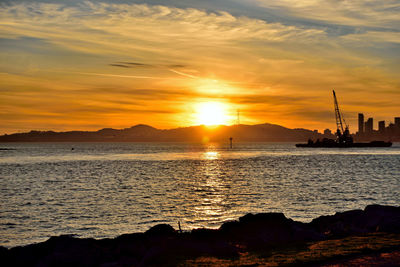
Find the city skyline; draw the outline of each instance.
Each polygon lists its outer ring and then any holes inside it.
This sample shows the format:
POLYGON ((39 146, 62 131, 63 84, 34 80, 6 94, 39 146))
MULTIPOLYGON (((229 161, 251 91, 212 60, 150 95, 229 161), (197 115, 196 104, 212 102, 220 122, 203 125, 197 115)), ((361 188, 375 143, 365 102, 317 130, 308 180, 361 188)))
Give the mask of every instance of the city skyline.
POLYGON ((391 120, 387 125, 385 120, 381 120, 374 124, 374 117, 369 117, 366 121, 363 113, 358 113, 358 130, 355 134, 358 138, 362 139, 366 139, 374 137, 387 138, 395 137, 396 136, 400 136, 400 117, 394 117, 392 122, 391 120), (377 128, 373 127, 377 124, 377 128))
POLYGON ((376 125, 379 127, 375 128, 374 126, 375 124, 373 123, 374 119, 373 117, 369 117, 367 121, 364 120, 364 113, 359 113, 358 116, 358 130, 357 132, 365 133, 366 132, 365 127, 366 129, 366 124, 370 121, 372 122, 370 126, 368 126, 372 128, 370 129, 373 130, 377 129, 378 130, 382 128, 379 126, 384 126, 395 125, 396 127, 400 127, 400 115, 398 118, 397 116, 393 117, 393 120, 383 120, 377 121, 376 125), (388 122, 388 124, 385 123, 388 122))

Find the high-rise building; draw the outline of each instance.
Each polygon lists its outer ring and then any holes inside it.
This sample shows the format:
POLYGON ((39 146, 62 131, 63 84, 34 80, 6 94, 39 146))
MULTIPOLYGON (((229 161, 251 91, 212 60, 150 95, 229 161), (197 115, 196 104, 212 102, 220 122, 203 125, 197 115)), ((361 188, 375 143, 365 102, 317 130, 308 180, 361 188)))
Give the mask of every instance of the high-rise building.
POLYGON ((395 120, 394 127, 394 134, 398 135, 399 137, 400 135, 400 117, 395 117, 394 120, 395 120))
POLYGON ((370 134, 374 133, 373 132, 373 118, 367 118, 369 119, 365 122, 365 126, 364 130, 367 135, 370 134))
POLYGON ((379 133, 382 134, 386 133, 385 132, 385 121, 379 121, 378 125, 379 129, 379 133))
POLYGON ((390 123, 387 128, 386 130, 389 136, 393 136, 396 132, 395 125, 396 124, 390 123))
POLYGON ((359 134, 363 134, 364 132, 364 115, 361 113, 359 113, 358 116, 358 132, 359 134))
POLYGON ((396 117, 394 118, 395 120, 395 127, 398 129, 400 129, 400 117, 396 117))
POLYGON ((332 135, 332 133, 330 129, 325 129, 324 131, 324 135, 329 135, 327 136, 332 135))

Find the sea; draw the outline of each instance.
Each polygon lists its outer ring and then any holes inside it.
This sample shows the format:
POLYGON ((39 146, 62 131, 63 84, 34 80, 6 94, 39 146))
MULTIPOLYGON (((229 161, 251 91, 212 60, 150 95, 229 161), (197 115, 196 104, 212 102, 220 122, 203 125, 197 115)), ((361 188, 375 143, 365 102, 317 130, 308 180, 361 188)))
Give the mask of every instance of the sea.
POLYGON ((308 222, 319 216, 352 209, 364 209, 368 204, 400 205, 400 142, 388 148, 296 148, 294 143, 234 143, 231 149, 228 143, 196 144, 192 143, 0 143, 0 246, 12 247, 46 241, 49 237, 65 234, 94 238, 112 238, 126 233, 143 232, 155 225, 165 223, 185 231, 195 228, 219 228, 223 222, 237 219, 247 213, 278 212, 284 213, 286 217, 297 221, 308 222))

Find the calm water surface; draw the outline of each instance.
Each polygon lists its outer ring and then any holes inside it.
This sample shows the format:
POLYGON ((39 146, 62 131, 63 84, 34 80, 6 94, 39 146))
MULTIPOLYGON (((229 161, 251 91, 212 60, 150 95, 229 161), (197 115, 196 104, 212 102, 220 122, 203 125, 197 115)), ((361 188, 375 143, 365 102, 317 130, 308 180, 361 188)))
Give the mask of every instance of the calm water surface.
POLYGON ((144 231, 155 224, 167 223, 176 228, 179 220, 184 230, 201 227, 218 228, 224 221, 235 219, 249 212, 282 212, 289 218, 306 222, 315 217, 349 209, 362 208, 373 203, 392 205, 400 205, 400 143, 389 148, 317 149, 298 148, 289 143, 239 143, 232 149, 228 149, 227 144, 211 145, 172 143, 153 144, 132 143, 0 143, 0 192, 1 196, 0 217, 0 245, 9 247, 43 241, 54 235, 73 234, 82 237, 105 238, 133 232, 144 231))

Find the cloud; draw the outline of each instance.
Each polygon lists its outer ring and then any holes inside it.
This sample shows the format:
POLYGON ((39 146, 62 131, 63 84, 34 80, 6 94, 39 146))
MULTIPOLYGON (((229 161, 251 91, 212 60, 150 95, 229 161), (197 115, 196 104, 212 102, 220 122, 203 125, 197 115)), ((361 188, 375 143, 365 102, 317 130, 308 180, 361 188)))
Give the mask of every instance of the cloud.
POLYGON ((164 69, 176 74, 186 77, 191 78, 198 78, 195 76, 181 71, 177 71, 176 68, 180 69, 185 68, 186 68, 186 65, 178 64, 163 65, 161 64, 147 64, 135 62, 119 62, 115 63, 109 64, 109 66, 123 68, 155 68, 164 69))
POLYGON ((114 64, 109 64, 109 66, 117 67, 126 68, 131 68, 131 66, 126 65, 122 64, 118 64, 112 63, 114 64))
MULTIPOLYGON (((211 44, 220 42, 233 41, 244 39, 255 39, 275 42, 291 39, 298 42, 316 35, 320 36, 324 34, 322 30, 306 29, 285 25, 278 23, 269 23, 263 20, 246 17, 235 17, 228 13, 221 11, 212 13, 190 8, 185 9, 163 6, 151 6, 144 4, 114 4, 86 2, 78 7, 40 3, 20 4, 7 6, 5 4, 0 12, 3 29, 2 33, 11 36, 32 36, 67 42, 77 38, 81 43, 90 42, 90 38, 78 38, 85 33, 90 34, 96 37, 106 34, 113 37, 112 41, 125 45, 129 39, 135 39, 140 42, 145 38, 154 42, 162 43, 165 39, 177 42, 183 42, 189 39, 207 39, 211 44), (72 31, 77 35, 69 35, 72 31)), ((102 43, 106 44, 111 41, 110 37, 104 39, 102 43)))
POLYGON ((167 65, 167 67, 172 68, 183 68, 188 67, 186 65, 178 64, 170 64, 172 65, 167 65))
POLYGON ((261 6, 268 8, 275 9, 295 17, 304 18, 315 21, 321 21, 341 25, 368 27, 380 27, 388 29, 398 30, 400 27, 400 19, 398 15, 400 11, 400 1, 396 0, 388 0, 384 1, 376 0, 302 0, 298 1, 284 0, 258 0, 261 6))
MULTIPOLYGON (((183 68, 186 66, 182 65, 165 65, 167 66, 161 65, 153 65, 140 63, 132 62, 117 62, 119 63, 115 63, 109 64, 109 66, 128 69, 141 67, 150 68, 155 68, 164 69, 169 71, 175 74, 177 74, 184 77, 194 79, 198 78, 199 77, 180 71, 179 71, 174 68, 183 68)), ((123 77, 129 77, 129 75, 123 75, 125 76, 120 76, 123 77)), ((91 74, 94 75, 98 75, 100 74, 94 73, 91 74)), ((137 76, 132 76, 132 77, 136 78, 140 78, 137 76)), ((150 77, 141 77, 144 78, 152 78, 150 77)), ((107 73, 103 75, 107 76, 107 73)), ((157 79, 157 76, 153 78, 157 79)), ((87 75, 91 75, 89 74, 87 73, 87 75)))
POLYGON ((380 43, 394 44, 399 45, 400 43, 400 31, 393 32, 379 31, 366 31, 366 32, 350 34, 340 37, 344 40, 347 41, 351 41, 352 43, 356 43, 361 46, 368 46, 373 47, 380 43))
MULTIPOLYGON (((63 71, 59 71, 59 73, 69 73, 79 75, 98 76, 110 77, 119 78, 123 78, 142 79, 164 79, 161 77, 147 76, 129 75, 114 74, 106 73, 101 73, 83 72, 73 72, 63 71)), ((49 70, 49 72, 56 72, 58 71, 53 71, 49 70)))
POLYGON ((117 62, 117 64, 119 64, 123 65, 127 67, 155 67, 154 65, 141 63, 135 62, 117 62))
POLYGON ((178 74, 182 76, 194 79, 198 78, 197 76, 182 72, 183 71, 178 71, 174 69, 170 68, 169 67, 169 71, 173 72, 174 73, 178 74))

